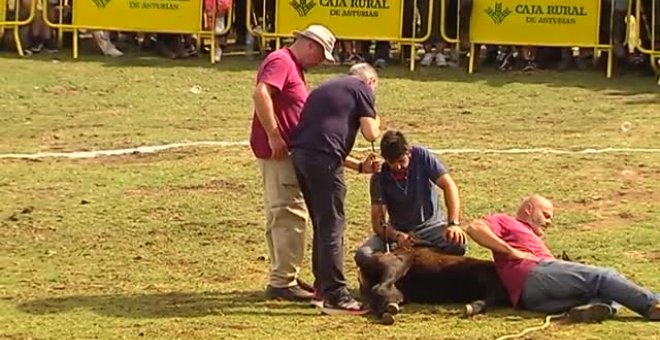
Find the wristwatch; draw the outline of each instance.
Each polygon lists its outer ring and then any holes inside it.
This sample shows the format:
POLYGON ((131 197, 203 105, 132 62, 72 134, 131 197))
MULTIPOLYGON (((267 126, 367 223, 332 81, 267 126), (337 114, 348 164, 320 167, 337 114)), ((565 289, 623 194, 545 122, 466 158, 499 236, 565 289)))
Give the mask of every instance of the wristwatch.
POLYGON ((452 220, 450 221, 449 221, 448 225, 451 226, 460 226, 460 221, 456 220, 452 220))

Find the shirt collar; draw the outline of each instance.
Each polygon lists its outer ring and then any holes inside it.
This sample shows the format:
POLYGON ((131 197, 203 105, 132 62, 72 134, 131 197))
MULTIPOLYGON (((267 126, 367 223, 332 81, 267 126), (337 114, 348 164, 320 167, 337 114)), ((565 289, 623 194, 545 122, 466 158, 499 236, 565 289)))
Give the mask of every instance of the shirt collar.
POLYGON ((293 60, 297 67, 301 69, 301 70, 305 70, 304 69, 302 65, 299 60, 291 50, 289 47, 284 47, 285 51, 289 54, 292 60, 293 60))

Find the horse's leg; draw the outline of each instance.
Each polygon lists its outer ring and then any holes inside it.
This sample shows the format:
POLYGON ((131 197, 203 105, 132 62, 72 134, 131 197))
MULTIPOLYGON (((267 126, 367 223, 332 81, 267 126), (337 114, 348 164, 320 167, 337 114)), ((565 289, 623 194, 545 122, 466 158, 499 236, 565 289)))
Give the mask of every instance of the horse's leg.
POLYGON ((482 290, 487 292, 486 296, 482 299, 477 300, 465 305, 462 314, 463 317, 469 317, 480 314, 486 313, 487 309, 494 306, 505 306, 510 304, 507 291, 500 282, 498 276, 494 275, 493 277, 489 277, 490 279, 483 280, 482 290))
POLYGON ((400 310, 399 304, 404 301, 404 297, 400 290, 396 288, 396 282, 406 274, 412 263, 411 257, 405 254, 397 255, 389 253, 383 254, 380 260, 383 270, 381 282, 372 288, 372 292, 382 300, 381 309, 385 311, 381 316, 382 322, 390 324, 394 322, 393 318, 400 310))

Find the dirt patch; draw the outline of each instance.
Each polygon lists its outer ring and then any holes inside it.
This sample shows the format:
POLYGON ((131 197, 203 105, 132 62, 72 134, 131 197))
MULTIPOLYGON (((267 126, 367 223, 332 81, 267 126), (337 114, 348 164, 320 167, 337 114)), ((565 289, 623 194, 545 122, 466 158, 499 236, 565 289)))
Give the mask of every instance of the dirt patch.
POLYGON ((224 179, 216 179, 204 184, 190 185, 175 187, 180 190, 185 190, 196 191, 200 190, 205 191, 212 191, 212 192, 228 190, 244 191, 246 188, 245 184, 233 181, 229 181, 224 179))
POLYGON ((577 201, 561 205, 560 210, 586 211, 595 217, 595 221, 587 223, 582 226, 585 229, 596 229, 617 227, 627 225, 638 217, 632 212, 625 210, 623 205, 633 202, 648 202, 649 195, 653 195, 660 198, 660 193, 653 192, 649 193, 633 192, 619 191, 606 197, 601 197, 597 196, 586 199, 581 199, 577 201))
POLYGON ((597 195, 590 197, 583 198, 570 202, 563 202, 558 204, 559 210, 578 211, 587 212, 595 216, 595 221, 584 224, 582 228, 589 229, 606 228, 626 225, 637 218, 634 212, 626 209, 626 206, 635 205, 645 205, 655 202, 660 202, 660 191, 643 188, 640 183, 645 176, 642 172, 633 172, 631 171, 622 173, 623 180, 623 184, 621 188, 601 196, 597 195))
POLYGON ((137 196, 146 196, 168 194, 175 192, 206 192, 210 193, 227 192, 233 192, 242 193, 247 191, 247 185, 236 180, 220 179, 215 179, 206 183, 187 185, 181 185, 159 188, 141 187, 127 190, 127 194, 137 196))
POLYGON ((628 257, 635 260, 641 260, 660 261, 660 251, 628 251, 624 253, 628 257))
POLYGON ((78 164, 102 164, 106 165, 137 164, 148 164, 161 161, 178 160, 199 156, 204 154, 204 152, 200 150, 190 149, 186 150, 180 149, 178 150, 172 150, 149 153, 139 152, 137 151, 123 155, 101 156, 90 158, 79 159, 75 160, 78 164))
POLYGON ((144 164, 153 163, 167 159, 181 159, 186 157, 182 155, 178 155, 175 157, 169 157, 166 155, 159 153, 142 153, 137 151, 132 153, 123 155, 109 156, 101 156, 93 158, 81 159, 76 162, 83 164, 144 164))
POLYGON ((75 86, 68 84, 66 85, 56 85, 45 89, 45 92, 57 95, 68 95, 73 94, 78 92, 78 90, 75 86))
POLYGON ((660 261, 660 251, 651 251, 650 253, 649 251, 646 257, 647 258, 654 261, 660 261))

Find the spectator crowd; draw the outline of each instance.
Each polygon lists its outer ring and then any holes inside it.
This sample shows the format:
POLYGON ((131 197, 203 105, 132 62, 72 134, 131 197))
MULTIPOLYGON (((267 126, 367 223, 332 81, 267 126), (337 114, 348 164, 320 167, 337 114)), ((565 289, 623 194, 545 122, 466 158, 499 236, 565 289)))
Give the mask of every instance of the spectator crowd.
MULTIPOLYGON (((250 21, 245 13, 248 9, 247 0, 204 0, 202 17, 205 30, 213 30, 214 39, 204 39, 200 44, 196 35, 184 34, 79 30, 80 38, 89 38, 97 52, 109 57, 121 57, 126 50, 138 48, 142 51, 150 51, 165 58, 182 59, 210 53, 211 44, 216 46, 215 62, 220 62, 226 53, 264 56, 277 48, 272 39, 262 43, 261 39, 251 33, 262 31, 272 32, 275 20, 274 15, 276 4, 275 0, 252 0, 250 21)), ((470 45, 470 19, 474 0, 446 0, 445 13, 441 13, 441 0, 418 1, 404 0, 403 7, 402 38, 424 36, 430 25, 431 34, 427 40, 419 44, 414 55, 410 53, 410 45, 387 41, 349 40, 338 40, 334 48, 335 59, 340 63, 352 65, 363 61, 380 68, 396 62, 409 62, 412 55, 422 67, 458 67, 466 63, 470 45), (444 23, 447 36, 459 38, 459 44, 453 44, 443 39, 440 33, 440 23, 444 23), (433 8, 430 23, 428 14, 431 3, 433 8)), ((490 46, 477 46, 477 66, 493 67, 503 71, 515 70, 532 71, 540 68, 561 70, 574 69, 584 70, 602 66, 607 56, 591 48, 528 46, 490 46)), ((45 0, 48 5, 45 9, 42 0, 6 0, 6 21, 26 20, 29 16, 31 6, 36 5, 36 12, 30 23, 19 27, 19 37, 24 55, 57 52, 59 48, 57 30, 47 25, 43 18, 46 10, 46 17, 53 23, 71 24, 73 0, 45 0)), ((653 70, 649 61, 650 56, 626 45, 629 33, 628 11, 638 4, 633 0, 601 0, 600 44, 613 45, 616 69, 629 71, 633 70, 649 73, 653 70)), ((646 10, 636 24, 641 26, 639 39, 644 46, 659 46, 660 41, 651 41, 660 29, 649 26, 658 21, 651 18, 659 14, 651 12, 653 0, 641 0, 646 10)), ((6 50, 15 49, 13 28, 5 27, 1 32, 0 48, 6 50)), ((70 41, 71 32, 65 32, 64 48, 70 41)))

